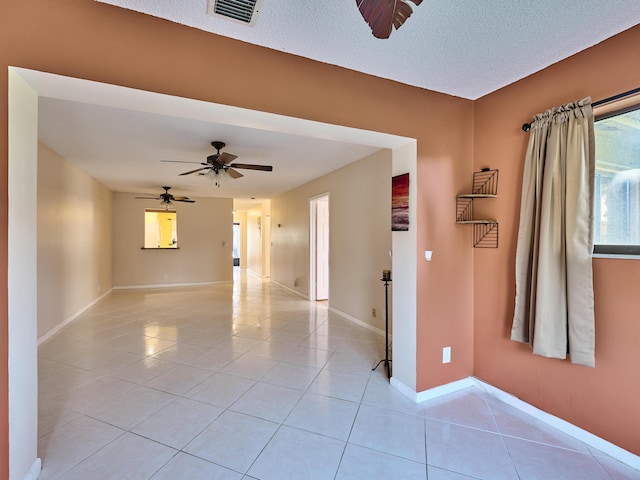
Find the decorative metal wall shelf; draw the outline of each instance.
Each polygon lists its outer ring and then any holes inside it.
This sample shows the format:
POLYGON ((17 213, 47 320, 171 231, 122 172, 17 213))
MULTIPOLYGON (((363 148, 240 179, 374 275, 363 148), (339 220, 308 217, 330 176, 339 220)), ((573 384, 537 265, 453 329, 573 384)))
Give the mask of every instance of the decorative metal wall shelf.
POLYGON ((472 193, 458 195, 456 201, 456 223, 461 224, 469 224, 473 225, 473 244, 474 248, 497 248, 498 244, 498 223, 496 220, 480 219, 475 219, 473 212, 474 201, 478 199, 497 198, 498 174, 498 170, 492 170, 486 167, 480 171, 473 174, 473 184, 472 193))

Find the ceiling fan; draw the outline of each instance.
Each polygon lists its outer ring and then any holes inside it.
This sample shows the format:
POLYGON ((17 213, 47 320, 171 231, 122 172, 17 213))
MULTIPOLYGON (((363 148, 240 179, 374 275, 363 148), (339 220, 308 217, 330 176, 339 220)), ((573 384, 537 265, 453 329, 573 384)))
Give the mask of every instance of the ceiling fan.
MULTIPOLYGON (((379 39, 386 39, 390 37, 393 28, 399 29, 410 16, 414 12, 407 0, 356 0, 356 3, 364 19, 370 27, 374 36, 379 39)), ((423 0, 411 0, 417 7, 421 4, 423 0)))
POLYGON ((195 173, 212 177, 217 186, 228 177, 236 179, 244 176, 235 169, 246 169, 272 172, 273 167, 269 165, 261 165, 238 163, 232 163, 238 156, 225 152, 220 152, 221 149, 225 147, 225 143, 221 141, 214 141, 210 144, 217 150, 216 154, 207 156, 206 162, 193 162, 179 161, 163 160, 164 162, 185 163, 193 163, 202 165, 202 167, 179 174, 182 175, 189 175, 195 173))
POLYGON ((135 197, 135 199, 157 200, 161 200, 161 206, 167 209, 173 206, 173 201, 178 202, 195 203, 195 200, 192 200, 187 197, 181 196, 175 197, 168 192, 171 187, 167 186, 163 186, 164 192, 157 196, 153 196, 149 194, 145 197, 135 197))

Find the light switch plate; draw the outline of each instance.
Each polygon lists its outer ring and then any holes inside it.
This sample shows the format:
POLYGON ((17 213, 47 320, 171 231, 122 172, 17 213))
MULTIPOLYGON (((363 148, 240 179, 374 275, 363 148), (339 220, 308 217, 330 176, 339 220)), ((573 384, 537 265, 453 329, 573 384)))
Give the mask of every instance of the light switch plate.
POLYGON ((443 364, 446 364, 451 362, 451 347, 449 346, 443 348, 442 361, 443 364))

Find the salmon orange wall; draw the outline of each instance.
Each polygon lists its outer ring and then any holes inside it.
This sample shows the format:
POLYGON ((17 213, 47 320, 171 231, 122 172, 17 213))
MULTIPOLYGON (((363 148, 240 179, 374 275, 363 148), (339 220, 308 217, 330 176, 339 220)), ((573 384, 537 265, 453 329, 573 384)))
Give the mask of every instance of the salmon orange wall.
MULTIPOLYGON (((433 262, 420 261, 417 266, 417 389, 421 390, 468 376, 472 372, 473 338, 472 257, 470 230, 454 223, 455 195, 468 188, 472 170, 473 102, 411 87, 258 47, 89 0, 3 0, 0 4, 0 67, 15 66, 97 81, 336 124, 417 138, 418 176, 411 183, 417 191, 419 205, 417 214, 418 258, 423 258, 422 250, 434 250, 433 262), (441 347, 452 346, 452 364, 441 365, 441 347)), ((7 270, 7 94, 0 96, 0 228, 0 269, 7 270)), ((0 388, 7 392, 7 277, 0 275, 0 388)), ((0 479, 8 469, 7 397, 0 394, 0 479)), ((0 91, 7 92, 7 77, 0 74, 0 91)))
POLYGON ((562 418, 635 453, 640 455, 640 384, 638 375, 640 334, 640 260, 593 259, 596 321, 596 369, 572 365, 568 361, 552 360, 532 355, 528 346, 509 340, 514 305, 515 285, 514 266, 524 154, 529 136, 520 127, 534 115, 549 108, 589 96, 596 101, 640 86, 640 66, 637 53, 640 42, 640 28, 637 27, 475 102, 475 133, 474 168, 489 166, 500 169, 498 198, 482 207, 500 221, 500 244, 497 250, 477 250, 474 257, 475 339, 474 374, 487 382, 505 390, 546 411, 562 418))

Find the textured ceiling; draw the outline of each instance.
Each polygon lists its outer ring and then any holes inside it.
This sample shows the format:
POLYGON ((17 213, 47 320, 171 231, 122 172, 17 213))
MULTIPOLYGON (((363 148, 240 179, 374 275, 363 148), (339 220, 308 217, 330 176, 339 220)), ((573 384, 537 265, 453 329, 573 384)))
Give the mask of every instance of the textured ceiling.
POLYGON ((469 99, 475 99, 527 76, 633 26, 640 23, 640 0, 425 0, 418 6, 411 3, 413 14, 399 30, 393 31, 389 39, 375 39, 360 13, 355 0, 264 0, 255 25, 251 26, 223 18, 207 15, 207 0, 96 0, 106 3, 141 12, 235 39, 408 84, 469 99))

